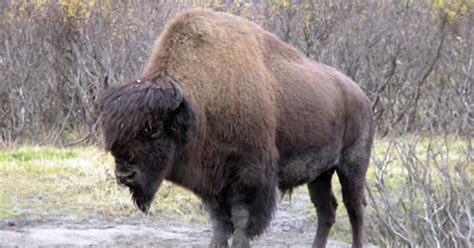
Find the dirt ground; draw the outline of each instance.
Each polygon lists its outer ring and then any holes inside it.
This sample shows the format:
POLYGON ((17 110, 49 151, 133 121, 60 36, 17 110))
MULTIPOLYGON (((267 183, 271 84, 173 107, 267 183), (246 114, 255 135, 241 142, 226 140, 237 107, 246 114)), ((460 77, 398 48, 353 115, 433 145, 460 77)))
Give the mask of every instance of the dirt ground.
MULTIPOLYGON (((207 247, 211 234, 210 226, 183 222, 164 218, 149 217, 145 216, 121 219, 114 219, 99 217, 85 220, 72 217, 62 217, 55 219, 26 218, 0 222, 0 246, 115 246, 126 247, 130 246, 163 247, 207 247)), ((307 205, 310 201, 306 198, 299 197, 290 203, 286 202, 280 203, 270 227, 266 233, 251 243, 252 247, 311 247, 316 229, 316 223, 309 215, 307 205)), ((351 246, 342 242, 330 241, 327 247, 344 248, 351 246)))

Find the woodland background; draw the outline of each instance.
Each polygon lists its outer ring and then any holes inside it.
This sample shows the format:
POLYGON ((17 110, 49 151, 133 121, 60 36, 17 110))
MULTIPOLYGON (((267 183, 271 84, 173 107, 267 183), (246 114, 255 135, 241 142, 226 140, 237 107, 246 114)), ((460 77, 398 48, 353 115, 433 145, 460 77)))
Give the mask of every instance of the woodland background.
POLYGON ((203 1, 89 0, 0 0, 0 147, 19 147, 23 145, 43 145, 65 147, 100 143, 93 103, 96 96, 104 87, 103 82, 107 75, 111 84, 121 83, 138 77, 147 59, 154 41, 168 20, 183 10, 199 7, 228 12, 251 19, 301 51, 309 57, 337 68, 357 82, 372 100, 378 132, 369 176, 367 229, 369 241, 383 246, 468 247, 472 245, 473 219, 472 191, 474 114, 473 70, 474 50, 474 0, 301 0, 203 1))

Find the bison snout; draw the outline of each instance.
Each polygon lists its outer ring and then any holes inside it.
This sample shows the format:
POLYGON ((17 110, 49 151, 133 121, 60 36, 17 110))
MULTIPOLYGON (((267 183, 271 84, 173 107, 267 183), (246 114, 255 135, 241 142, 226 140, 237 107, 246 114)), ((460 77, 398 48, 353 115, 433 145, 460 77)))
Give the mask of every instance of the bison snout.
POLYGON ((115 171, 115 175, 117 180, 120 184, 124 184, 124 185, 128 186, 132 185, 136 177, 137 173, 136 171, 132 170, 123 171, 116 169, 115 171))

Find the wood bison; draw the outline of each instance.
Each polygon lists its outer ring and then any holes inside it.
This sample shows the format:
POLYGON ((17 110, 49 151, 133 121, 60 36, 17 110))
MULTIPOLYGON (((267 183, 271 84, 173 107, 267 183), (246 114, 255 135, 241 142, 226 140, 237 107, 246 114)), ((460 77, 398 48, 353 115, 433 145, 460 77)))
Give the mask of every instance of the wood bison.
POLYGON ((228 14, 202 10, 194 10, 180 14, 168 24, 156 42, 144 72, 138 80, 108 89, 99 97, 98 104, 105 145, 116 160, 115 174, 118 182, 128 186, 136 206, 146 213, 162 181, 167 180, 190 190, 200 197, 210 213, 213 231, 210 247, 228 247, 228 240, 232 234, 232 247, 248 247, 251 239, 261 234, 268 226, 275 208, 278 188, 284 193, 301 184, 307 185, 318 216, 318 227, 313 247, 324 247, 335 218, 337 203, 331 188, 331 177, 336 171, 342 186, 343 199, 348 211, 352 227, 354 247, 362 247, 365 178, 373 139, 374 127, 369 100, 354 82, 333 68, 313 61, 250 21, 228 14))

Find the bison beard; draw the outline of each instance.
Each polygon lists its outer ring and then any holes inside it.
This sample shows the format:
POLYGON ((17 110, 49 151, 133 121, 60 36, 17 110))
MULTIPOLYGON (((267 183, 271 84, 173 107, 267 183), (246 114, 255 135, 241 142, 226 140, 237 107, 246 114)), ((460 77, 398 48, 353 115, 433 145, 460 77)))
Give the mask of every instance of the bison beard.
POLYGON ((136 207, 138 207, 143 213, 147 214, 149 210, 151 204, 154 198, 154 196, 158 187, 152 187, 148 185, 150 180, 146 179, 142 179, 142 181, 138 183, 133 183, 135 184, 121 182, 121 181, 117 179, 117 183, 120 185, 124 185, 124 186, 128 187, 131 195, 131 197, 136 207))
POLYGON ((332 191, 331 180, 336 173, 341 183, 342 194, 352 228, 353 247, 362 247, 363 241, 364 191, 374 132, 373 118, 370 101, 356 83, 333 68, 313 61, 250 21, 232 15, 203 10, 192 10, 179 15, 167 25, 155 44, 147 65, 140 79, 105 91, 98 99, 102 130, 106 149, 112 152, 117 161, 126 160, 121 166, 116 165, 116 176, 127 183, 136 206, 146 214, 161 183, 165 179, 190 190, 202 199, 211 217, 213 232, 210 247, 228 247, 228 239, 232 236, 232 247, 249 247, 251 240, 264 232, 269 224, 276 204, 277 188, 284 192, 305 183, 318 216, 317 231, 313 247, 325 247, 330 230, 335 220, 337 202, 332 191))
POLYGON ((147 214, 149 210, 152 201, 153 201, 155 193, 151 190, 150 189, 152 188, 144 188, 140 186, 130 186, 129 189, 133 200, 135 205, 143 212, 147 214))

